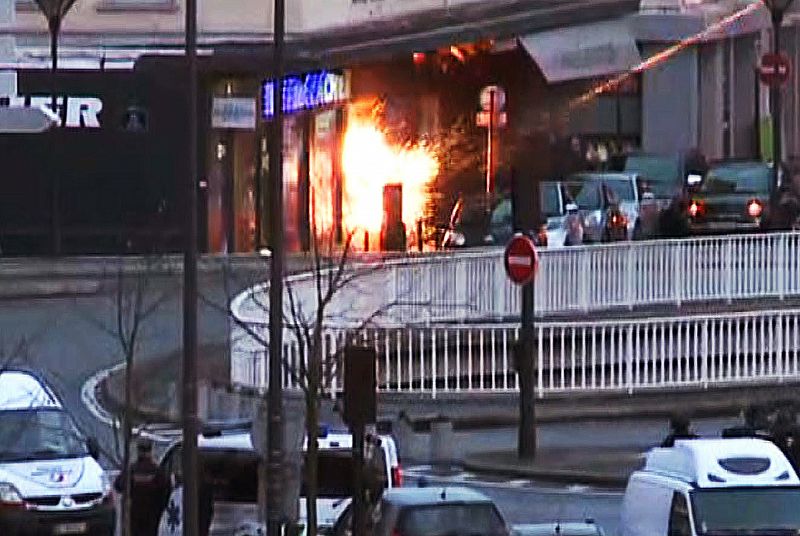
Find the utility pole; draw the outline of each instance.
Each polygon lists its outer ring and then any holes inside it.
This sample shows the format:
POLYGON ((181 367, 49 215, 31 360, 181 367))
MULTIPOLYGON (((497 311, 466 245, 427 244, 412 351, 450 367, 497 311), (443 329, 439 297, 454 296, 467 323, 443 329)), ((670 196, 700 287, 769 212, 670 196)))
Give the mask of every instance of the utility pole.
MULTIPOLYGON (((772 83, 770 89, 770 101, 772 121, 773 155, 773 187, 777 189, 782 159, 782 88, 779 83, 772 83)), ((780 56, 781 30, 785 13, 791 6, 794 0, 764 0, 764 4, 770 11, 772 26, 772 52, 775 57, 780 56)))
POLYGON ((284 457, 284 445, 283 430, 284 426, 282 370, 283 324, 283 282, 285 253, 284 248, 283 183, 283 129, 284 125, 283 94, 285 24, 285 0, 274 0, 273 59, 273 110, 269 165, 270 183, 269 201, 271 228, 270 244, 271 254, 269 306, 269 361, 267 477, 267 536, 281 536, 283 523, 284 457))
POLYGON ((199 536, 198 482, 200 478, 198 464, 197 439, 198 434, 197 409, 197 220, 197 189, 198 167, 197 134, 198 83, 197 60, 197 0, 186 0, 185 29, 186 81, 188 86, 187 121, 187 164, 185 218, 183 319, 183 362, 182 385, 183 441, 182 461, 183 473, 183 526, 184 536, 199 536))

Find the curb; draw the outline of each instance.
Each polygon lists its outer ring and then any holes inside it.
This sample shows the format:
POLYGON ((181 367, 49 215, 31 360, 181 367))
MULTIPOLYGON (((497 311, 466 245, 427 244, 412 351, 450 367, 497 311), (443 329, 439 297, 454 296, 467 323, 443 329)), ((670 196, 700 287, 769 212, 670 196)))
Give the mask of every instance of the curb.
POLYGON ((596 473, 588 471, 561 469, 531 468, 512 467, 500 464, 496 465, 467 458, 463 462, 464 469, 480 474, 496 475, 520 478, 528 478, 557 483, 572 484, 586 484, 614 488, 624 488, 629 478, 605 473, 596 473))

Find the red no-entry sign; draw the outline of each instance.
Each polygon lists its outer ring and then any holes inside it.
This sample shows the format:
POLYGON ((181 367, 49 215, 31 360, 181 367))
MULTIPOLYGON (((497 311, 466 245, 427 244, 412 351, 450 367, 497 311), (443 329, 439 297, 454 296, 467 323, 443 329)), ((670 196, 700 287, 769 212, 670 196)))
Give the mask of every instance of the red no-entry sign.
POLYGON ((790 60, 784 53, 768 53, 763 56, 759 68, 759 75, 761 82, 771 87, 775 87, 783 85, 788 81, 790 73, 790 60))
POLYGON ((511 239, 506 248, 504 257, 506 270, 508 275, 512 282, 520 285, 524 285, 531 282, 535 277, 538 266, 538 257, 534 243, 529 237, 518 233, 511 239))

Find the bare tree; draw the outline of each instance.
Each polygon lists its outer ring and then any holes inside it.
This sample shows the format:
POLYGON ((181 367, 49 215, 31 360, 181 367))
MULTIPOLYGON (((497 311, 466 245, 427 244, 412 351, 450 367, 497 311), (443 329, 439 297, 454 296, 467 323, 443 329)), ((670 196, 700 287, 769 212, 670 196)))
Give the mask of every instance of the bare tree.
MULTIPOLYGON (((170 297, 172 289, 165 290, 156 288, 154 279, 158 272, 163 271, 162 257, 156 256, 144 256, 139 264, 128 274, 121 263, 115 275, 113 292, 109 294, 114 312, 113 318, 107 320, 94 318, 89 319, 91 323, 117 343, 124 360, 124 404, 120 415, 115 415, 114 451, 111 460, 123 471, 130 472, 131 445, 137 435, 143 432, 143 427, 134 432, 133 421, 133 413, 137 402, 134 395, 133 374, 134 364, 141 348, 143 327, 146 323, 170 297)), ((129 472, 124 480, 122 511, 122 536, 133 536, 130 531, 131 525, 130 513, 131 507, 131 480, 129 472)))
MULTIPOLYGON (((380 317, 391 310, 398 302, 383 303, 368 311, 343 333, 336 350, 331 351, 325 343, 325 327, 337 314, 330 311, 336 297, 347 287, 356 288, 360 280, 368 281, 369 274, 376 273, 384 266, 379 257, 355 259, 352 246, 355 232, 347 232, 342 243, 337 242, 334 232, 317 232, 312 224, 311 243, 311 281, 313 285, 313 296, 301 292, 300 285, 310 285, 308 278, 299 283, 288 279, 285 283, 287 302, 284 311, 284 322, 298 348, 296 360, 283 355, 283 372, 302 393, 305 409, 304 425, 307 446, 305 455, 304 472, 307 526, 307 536, 317 536, 318 445, 316 440, 320 424, 321 401, 333 398, 332 390, 342 359, 341 351, 347 343, 359 339, 362 333, 380 317)), ((260 346, 266 349, 269 341, 266 335, 247 321, 231 314, 232 321, 260 346)), ((267 316, 269 304, 257 292, 251 297, 255 306, 267 316)), ((293 500, 299 499, 299 485, 293 500)))

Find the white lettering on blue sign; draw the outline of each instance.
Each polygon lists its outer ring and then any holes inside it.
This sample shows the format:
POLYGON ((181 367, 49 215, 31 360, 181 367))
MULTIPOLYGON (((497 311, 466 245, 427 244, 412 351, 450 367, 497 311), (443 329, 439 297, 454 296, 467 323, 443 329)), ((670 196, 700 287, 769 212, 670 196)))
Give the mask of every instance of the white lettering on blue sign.
MULTIPOLYGON (((285 114, 304 110, 309 110, 344 101, 349 97, 349 90, 345 75, 328 71, 321 71, 307 74, 301 77, 295 76, 283 78, 283 108, 285 114)), ((275 85, 274 79, 263 82, 262 89, 262 116, 268 120, 273 114, 273 97, 275 85)))

